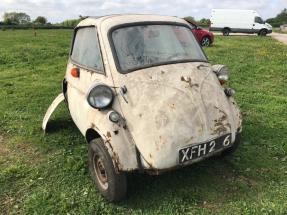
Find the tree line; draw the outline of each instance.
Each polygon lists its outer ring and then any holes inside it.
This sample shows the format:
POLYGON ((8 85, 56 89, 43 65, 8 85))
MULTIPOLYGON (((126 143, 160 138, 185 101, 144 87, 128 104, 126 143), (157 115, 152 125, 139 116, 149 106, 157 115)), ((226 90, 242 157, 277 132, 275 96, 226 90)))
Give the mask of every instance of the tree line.
POLYGON ((287 8, 283 9, 285 10, 281 10, 283 11, 279 13, 276 17, 272 18, 266 20, 267 23, 269 23, 274 27, 279 27, 284 24, 287 24, 287 8))
POLYGON ((53 23, 48 22, 47 18, 43 16, 39 16, 33 20, 31 18, 29 15, 23 12, 7 12, 3 14, 3 19, 2 23, 0 20, 0 28, 10 28, 14 29, 15 28, 19 29, 24 28, 38 27, 43 28, 73 28, 85 17, 81 17, 78 19, 73 19, 62 21, 64 22, 57 23, 51 24, 53 23))
POLYGON ((1 24, 8 25, 21 25, 36 24, 40 25, 51 24, 49 23, 48 23, 46 18, 42 16, 38 16, 35 20, 32 21, 29 15, 25 13, 21 12, 9 12, 11 13, 6 12, 3 16, 3 23, 1 24))
MULTIPOLYGON (((38 16, 35 20, 31 20, 30 16, 27 14, 23 12, 5 12, 3 18, 3 22, 0 22, 0 27, 3 26, 9 26, 13 28, 13 26, 20 28, 23 27, 35 27, 40 26, 50 28, 48 27, 55 28, 74 28, 81 20, 85 18, 81 16, 77 19, 71 19, 63 21, 63 22, 52 24, 48 22, 46 17, 42 16, 38 16)), ((284 9, 284 10, 279 13, 276 17, 267 19, 266 22, 270 23, 273 27, 279 27, 280 25, 287 24, 287 8, 284 9)), ((189 16, 184 18, 195 23, 198 25, 205 27, 209 27, 210 19, 203 18, 199 20, 196 21, 193 16, 189 16)))

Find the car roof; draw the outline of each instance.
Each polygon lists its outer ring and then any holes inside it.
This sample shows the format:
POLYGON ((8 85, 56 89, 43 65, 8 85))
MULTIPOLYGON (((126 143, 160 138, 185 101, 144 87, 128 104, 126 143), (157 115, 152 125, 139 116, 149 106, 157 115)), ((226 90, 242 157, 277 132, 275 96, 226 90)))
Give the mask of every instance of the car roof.
POLYGON ((94 25, 97 27, 101 27, 106 29, 106 30, 118 25, 140 22, 171 22, 187 24, 188 23, 184 20, 180 18, 173 16, 156 15, 146 14, 112 14, 114 15, 100 16, 101 17, 93 16, 89 17, 81 21, 77 26, 78 27, 90 26, 94 25))

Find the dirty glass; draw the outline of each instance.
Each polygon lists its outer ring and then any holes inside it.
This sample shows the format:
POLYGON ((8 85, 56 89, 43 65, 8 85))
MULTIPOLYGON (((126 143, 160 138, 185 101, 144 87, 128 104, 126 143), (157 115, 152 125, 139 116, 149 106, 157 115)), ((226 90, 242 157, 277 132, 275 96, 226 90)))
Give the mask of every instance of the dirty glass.
POLYGON ((81 28, 77 30, 73 46, 71 58, 76 62, 86 67, 91 68, 98 71, 103 71, 103 65, 101 55, 96 29, 93 27, 88 27, 84 28, 81 28))
POLYGON ((136 26, 124 27, 117 29, 112 32, 112 37, 121 72, 125 73, 133 70, 156 65, 168 64, 170 63, 192 61, 205 61, 207 60, 201 48, 189 28, 183 26, 171 25, 142 25, 140 26, 136 26))

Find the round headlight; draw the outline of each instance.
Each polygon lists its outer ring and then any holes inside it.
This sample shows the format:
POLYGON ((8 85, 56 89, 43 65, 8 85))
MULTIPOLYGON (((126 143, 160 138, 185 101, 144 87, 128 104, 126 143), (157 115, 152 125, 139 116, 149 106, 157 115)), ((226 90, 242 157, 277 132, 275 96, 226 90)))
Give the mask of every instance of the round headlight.
POLYGON ((110 106, 113 100, 113 92, 111 88, 105 85, 98 85, 96 86, 90 90, 90 91, 87 98, 89 104, 93 107, 98 109, 102 109, 107 107, 110 106))
POLYGON ((227 81, 228 81, 229 76, 228 73, 229 73, 228 71, 228 67, 224 65, 216 65, 212 66, 212 67, 217 76, 219 81, 220 81, 221 84, 223 84, 227 81))

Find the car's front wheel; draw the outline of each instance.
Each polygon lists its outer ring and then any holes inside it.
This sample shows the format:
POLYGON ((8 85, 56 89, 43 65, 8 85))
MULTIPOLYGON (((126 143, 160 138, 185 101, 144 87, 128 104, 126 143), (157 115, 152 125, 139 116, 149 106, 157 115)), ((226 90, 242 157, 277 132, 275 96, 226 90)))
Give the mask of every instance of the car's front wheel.
POLYGON ((223 36, 229 36, 230 32, 231 32, 229 28, 224 28, 222 32, 223 34, 223 36))
POLYGON ((127 182, 125 173, 121 172, 117 173, 114 167, 112 160, 108 151, 104 144, 103 140, 100 138, 92 140, 89 144, 88 153, 89 165, 89 169, 92 177, 98 189, 103 196, 109 201, 114 202, 122 200, 126 197, 127 189, 127 182))
POLYGON ((261 30, 258 34, 258 36, 266 36, 268 32, 266 31, 268 30, 265 29, 261 30))
POLYGON ((201 41, 201 46, 204 46, 209 47, 211 45, 211 41, 209 37, 203 37, 203 39, 201 41))

